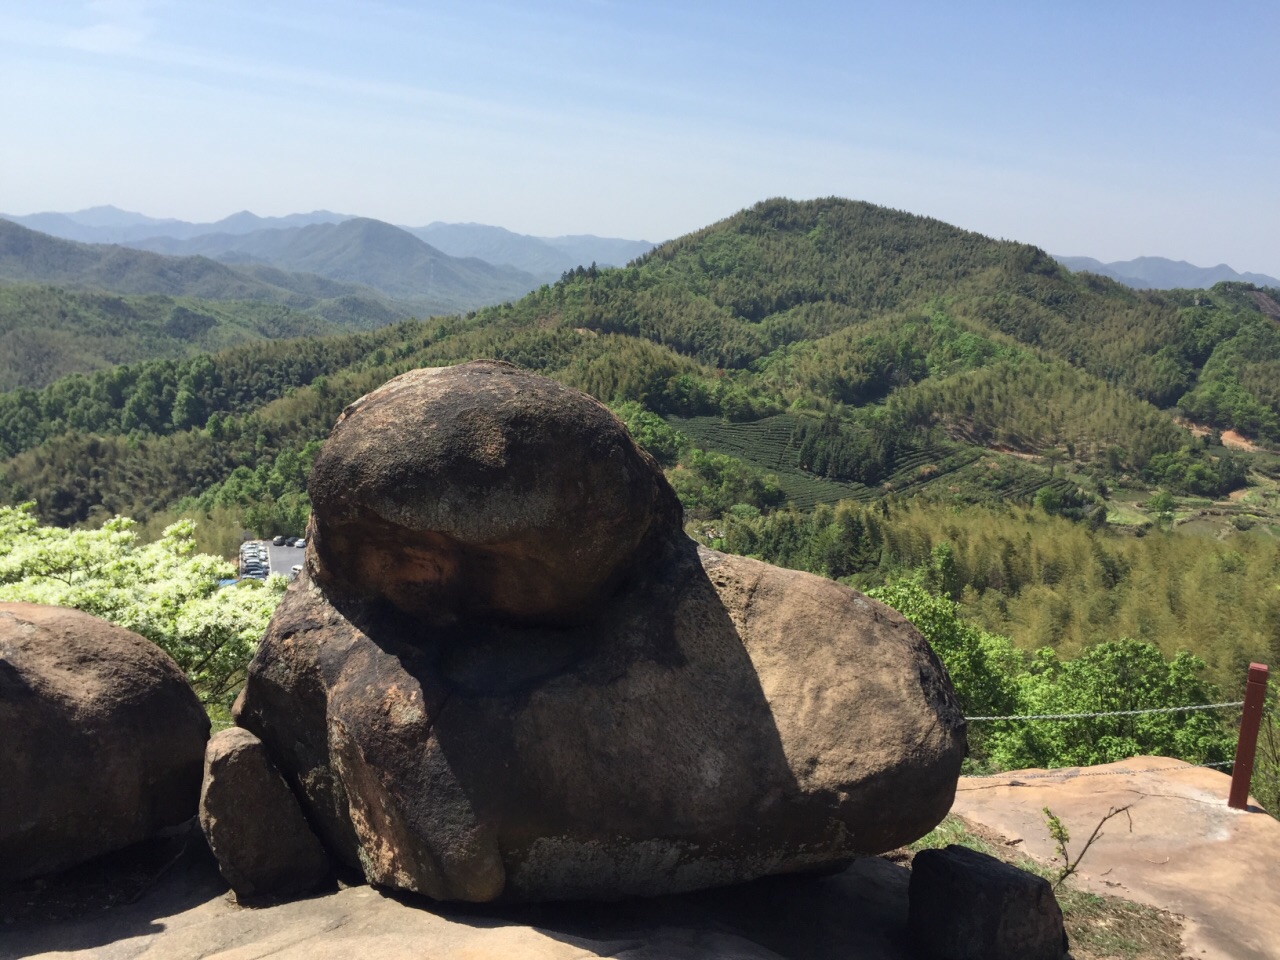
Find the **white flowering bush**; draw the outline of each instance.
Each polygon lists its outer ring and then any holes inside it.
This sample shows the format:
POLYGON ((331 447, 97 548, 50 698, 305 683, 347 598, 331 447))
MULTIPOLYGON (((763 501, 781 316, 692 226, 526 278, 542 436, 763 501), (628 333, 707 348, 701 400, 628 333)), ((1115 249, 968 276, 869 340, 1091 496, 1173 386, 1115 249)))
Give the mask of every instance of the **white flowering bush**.
POLYGON ((13 507, 0 507, 0 600, 33 602, 75 608, 136 632, 159 645, 179 663, 205 704, 226 706, 243 681, 244 670, 288 582, 278 575, 264 582, 252 580, 221 588, 219 582, 235 575, 233 565, 219 558, 194 552, 194 524, 185 520, 168 527, 157 542, 140 544, 133 520, 116 516, 97 530, 72 530, 38 525, 31 503, 13 507))

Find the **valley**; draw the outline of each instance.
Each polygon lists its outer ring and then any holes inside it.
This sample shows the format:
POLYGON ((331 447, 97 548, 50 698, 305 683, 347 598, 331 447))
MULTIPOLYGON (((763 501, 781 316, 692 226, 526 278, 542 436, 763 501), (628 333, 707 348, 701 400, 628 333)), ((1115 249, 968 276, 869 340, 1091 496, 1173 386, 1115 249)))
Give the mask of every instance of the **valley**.
MULTIPOLYGON (((92 289, 107 272, 97 249, 29 239, 27 259, 10 243, 0 301, 45 335, 43 367, 28 359, 9 368, 14 389, 0 395, 0 502, 31 502, 42 523, 95 527, 113 515, 133 516, 146 538, 189 516, 200 550, 234 557, 243 530, 262 535, 305 528, 306 478, 319 445, 346 404, 403 371, 490 356, 554 378, 609 403, 661 463, 685 506, 688 531, 710 545, 876 588, 917 575, 952 599, 972 622, 1025 650, 1050 649, 1069 657, 1123 635, 1154 644, 1167 656, 1191 649, 1217 684, 1234 684, 1241 662, 1280 655, 1280 454, 1280 330, 1262 307, 1278 295, 1233 281, 1206 291, 1135 291, 1105 277, 1068 272, 1040 250, 864 203, 832 198, 804 203, 773 199, 658 247, 624 267, 580 266, 514 300, 425 319, 397 319, 366 305, 393 303, 385 289, 351 301, 347 324, 326 319, 316 303, 212 298, 92 289)), ((319 252, 338 229, 363 238, 393 234, 376 222, 348 219, 279 230, 297 269, 352 260, 319 252)), ((203 277, 233 268, 208 258, 125 251, 126 278, 155 263, 202 264, 203 277)), ((326 284, 356 283, 355 271, 342 278, 292 272, 326 284)), ((6 337, 33 337, 11 320, 6 337)))

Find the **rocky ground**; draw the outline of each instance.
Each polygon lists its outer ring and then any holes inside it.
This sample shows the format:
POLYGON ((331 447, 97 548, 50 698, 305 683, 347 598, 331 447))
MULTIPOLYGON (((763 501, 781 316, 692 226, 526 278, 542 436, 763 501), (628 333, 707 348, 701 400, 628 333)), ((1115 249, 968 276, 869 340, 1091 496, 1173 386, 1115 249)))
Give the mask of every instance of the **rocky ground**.
MULTIPOLYGON (((0 895, 0 957, 75 957, 101 960, 231 958, 422 957, 475 960, 490 957, 570 958, 610 956, 639 960, 706 957, 902 960, 913 956, 904 936, 911 851, 861 860, 837 875, 777 877, 731 888, 621 903, 447 906, 407 895, 397 897, 365 885, 330 889, 308 899, 257 909, 236 906, 197 837, 186 845, 174 838, 106 864, 91 864, 52 880, 10 887, 0 895)), ((1078 886, 1061 894, 1076 959, 1172 960, 1181 956, 1243 960, 1274 958, 1280 938, 1280 823, 1261 811, 1235 812, 1225 807, 1227 776, 1163 758, 1140 758, 1084 771, 1024 771, 990 779, 962 779, 954 810, 968 821, 949 820, 931 842, 968 842, 1016 863, 1031 858, 1051 877, 1058 865, 1042 812, 1046 805, 1069 827, 1073 856, 1102 815, 1128 803, 1128 815, 1112 819, 1081 862, 1078 886)))
POLYGON ((1229 775, 1166 758, 1145 757, 1089 768, 1058 771, 1021 771, 987 779, 961 779, 953 812, 998 834, 1043 864, 1061 864, 1047 828, 1044 807, 1048 807, 1070 830, 1069 852, 1073 859, 1096 825, 1111 810, 1129 806, 1126 812, 1111 819, 1080 862, 1078 881, 1083 890, 1118 896, 1181 916, 1186 955, 1209 960, 1275 960, 1280 951, 1280 822, 1254 806, 1243 812, 1226 807, 1229 775))

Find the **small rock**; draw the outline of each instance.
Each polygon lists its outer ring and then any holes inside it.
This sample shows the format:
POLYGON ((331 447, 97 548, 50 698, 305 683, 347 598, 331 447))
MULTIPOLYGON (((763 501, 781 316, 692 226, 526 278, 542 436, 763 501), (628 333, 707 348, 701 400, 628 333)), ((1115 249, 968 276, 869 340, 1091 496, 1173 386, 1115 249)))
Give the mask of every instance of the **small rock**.
POLYGON ((954 844, 941 850, 924 850, 913 859, 909 890, 909 927, 914 940, 926 955, 937 960, 1060 960, 1068 954, 1062 914, 1048 881, 984 854, 954 844))
POLYGON ((215 735, 207 744, 199 821, 224 877, 241 900, 283 897, 312 891, 329 875, 329 864, 321 844, 307 823, 295 798, 268 758, 262 742, 246 729, 230 728, 215 735))

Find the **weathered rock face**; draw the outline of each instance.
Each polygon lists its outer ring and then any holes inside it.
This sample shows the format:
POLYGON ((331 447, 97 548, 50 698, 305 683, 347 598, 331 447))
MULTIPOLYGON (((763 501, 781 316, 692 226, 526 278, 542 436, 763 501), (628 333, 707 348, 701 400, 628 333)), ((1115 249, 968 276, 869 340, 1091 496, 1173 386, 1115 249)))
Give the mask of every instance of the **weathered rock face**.
MULTIPOLYGON (((918 633, 893 611, 829 580, 699 548, 680 531, 678 508, 661 472, 594 401, 501 365, 461 367, 442 391, 442 373, 407 374, 366 398, 334 430, 343 443, 319 457, 309 569, 281 603, 251 667, 237 722, 262 738, 333 856, 381 884, 457 900, 599 898, 682 891, 823 865, 907 843, 931 829, 950 808, 964 746, 964 722, 939 663, 918 633), (477 424, 498 423, 513 408, 529 421, 515 480, 495 465, 469 474, 467 484, 406 451, 393 456, 430 476, 359 466, 357 454, 379 457, 368 430, 348 434, 365 408, 376 411, 387 444, 396 424, 444 424, 460 409, 477 424), (599 449, 567 428, 574 406, 600 423, 609 440, 599 449), (393 547, 411 536, 416 544, 444 544, 431 562, 405 563, 393 547), (517 564, 437 561, 443 553, 468 558, 491 542, 521 545, 493 553, 517 564), (483 515, 441 508, 440 497, 455 497, 483 515), (536 515, 518 506, 554 492, 536 515), (539 428, 543 404, 559 417, 539 428), (383 532, 363 538, 361 523, 383 532), (480 601, 468 596, 474 574, 480 601), (507 594, 507 577, 523 585, 507 594)), ((478 442, 460 436, 427 445, 471 450, 478 442)))
POLYGON ((507 363, 482 361, 454 367, 416 370, 396 378, 347 407, 318 458, 308 486, 315 517, 312 537, 315 576, 334 594, 384 597, 401 609, 441 624, 467 617, 531 623, 575 622, 586 618, 658 529, 679 521, 679 504, 650 458, 636 447, 621 424, 604 406, 549 380, 524 373, 507 363))
POLYGON ((308 893, 329 876, 329 861, 289 788, 272 765, 260 740, 244 728, 223 730, 210 739, 205 752, 204 778, 201 790, 199 816, 201 827, 225 878, 241 901, 308 893))
POLYGON ((181 671, 163 651, 140 636, 75 610, 21 603, 0 603, 0 882, 53 872, 149 837, 195 816, 209 720, 181 671))

